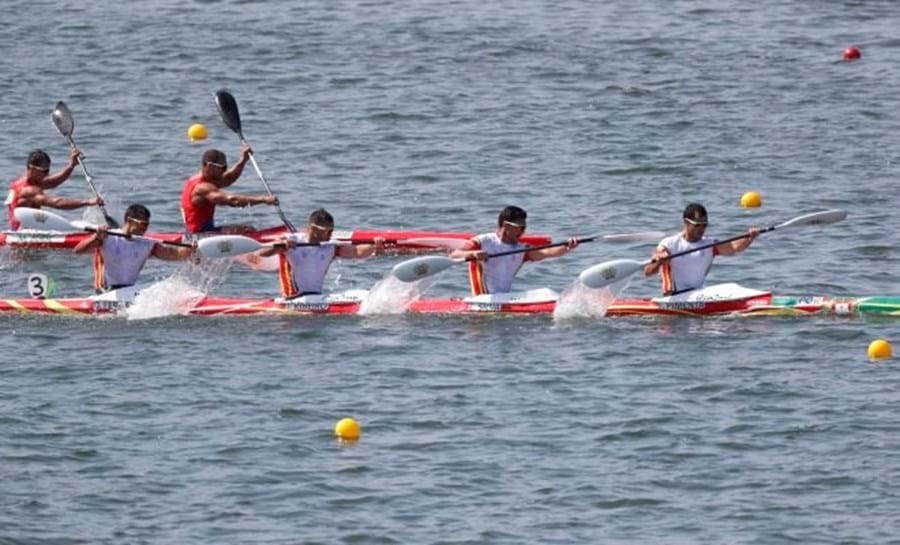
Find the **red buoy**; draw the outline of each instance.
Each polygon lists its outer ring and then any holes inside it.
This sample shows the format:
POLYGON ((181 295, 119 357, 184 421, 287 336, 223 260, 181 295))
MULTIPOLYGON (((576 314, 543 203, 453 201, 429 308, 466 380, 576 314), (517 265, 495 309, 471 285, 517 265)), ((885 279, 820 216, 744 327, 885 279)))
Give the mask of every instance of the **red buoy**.
POLYGON ((851 46, 846 48, 843 52, 842 57, 844 61, 852 61, 857 60, 861 58, 861 53, 859 49, 855 46, 851 46))

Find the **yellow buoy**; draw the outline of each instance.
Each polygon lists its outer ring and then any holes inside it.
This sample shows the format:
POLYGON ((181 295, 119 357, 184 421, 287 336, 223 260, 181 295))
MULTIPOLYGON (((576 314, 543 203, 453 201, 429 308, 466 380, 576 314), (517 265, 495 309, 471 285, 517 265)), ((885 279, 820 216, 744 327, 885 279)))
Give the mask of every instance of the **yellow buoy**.
POLYGON ((886 339, 878 339, 871 342, 868 348, 868 355, 870 359, 883 359, 892 357, 892 346, 886 339))
POLYGON ((760 207, 762 203, 761 195, 758 192, 752 191, 744 193, 740 200, 740 206, 747 208, 753 208, 760 207))
POLYGON ((196 123, 190 126, 187 133, 189 140, 194 141, 201 141, 206 139, 208 135, 208 131, 204 124, 196 123))
POLYGON ((359 439, 361 432, 360 424, 354 418, 343 418, 335 425, 335 435, 343 440, 351 441, 359 439))

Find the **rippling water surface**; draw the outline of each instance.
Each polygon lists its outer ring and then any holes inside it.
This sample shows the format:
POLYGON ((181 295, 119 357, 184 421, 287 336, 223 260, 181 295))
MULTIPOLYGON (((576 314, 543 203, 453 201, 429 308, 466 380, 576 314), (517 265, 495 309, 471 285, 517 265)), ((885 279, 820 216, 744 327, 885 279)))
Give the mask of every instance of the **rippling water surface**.
MULTIPOLYGON (((897 364, 866 361, 865 346, 878 336, 900 341, 898 321, 887 319, 582 319, 382 316, 314 318, 100 320, 13 316, 0 321, 0 543, 884 543, 897 541, 900 437, 897 364), (338 444, 331 429, 345 415, 362 422, 362 441, 338 444)), ((20 174, 28 150, 42 146, 60 166, 68 152, 47 114, 62 99, 75 112, 77 140, 115 215, 136 200, 151 207, 155 229, 177 230, 179 189, 210 145, 237 157, 239 141, 217 118, 212 93, 227 86, 239 100, 246 135, 288 216, 300 224, 313 208, 326 206, 341 227, 490 231, 500 208, 513 202, 529 209, 529 230, 555 235, 678 229, 680 209, 695 199, 710 208, 711 233, 723 237, 822 208, 845 208, 851 215, 841 225, 766 234, 744 255, 719 260, 709 278, 784 293, 898 295, 898 195, 900 17, 893 2, 576 2, 168 1, 8 1, 0 21, 0 168, 8 180, 20 174), (206 144, 189 144, 184 131, 194 121, 211 128, 206 144), (748 189, 763 193, 762 209, 740 209, 737 200, 748 189), (836 63, 844 46, 861 47, 861 62, 836 63)), ((63 255, 0 255, 0 287, 5 296, 24 297, 27 273, 42 272, 55 279, 60 295, 83 295, 90 283, 90 260, 63 255)), ((581 269, 611 258, 644 258, 649 247, 593 244, 564 258, 523 267, 516 287, 564 289, 581 269)), ((278 289, 275 277, 234 267, 207 283, 215 293, 264 297, 278 289)), ((370 287, 396 259, 338 264, 327 282, 334 289, 370 287)), ((275 224, 272 209, 220 210, 219 221, 275 224)), ((429 292, 451 296, 467 288, 464 267, 449 269, 429 292)), ((88 189, 78 175, 57 193, 82 198, 88 189)), ((262 190, 249 169, 233 189, 254 193, 262 190)), ((657 281, 636 279, 627 294, 652 295, 657 281)), ((153 263, 145 274, 163 280, 178 268, 153 263)))

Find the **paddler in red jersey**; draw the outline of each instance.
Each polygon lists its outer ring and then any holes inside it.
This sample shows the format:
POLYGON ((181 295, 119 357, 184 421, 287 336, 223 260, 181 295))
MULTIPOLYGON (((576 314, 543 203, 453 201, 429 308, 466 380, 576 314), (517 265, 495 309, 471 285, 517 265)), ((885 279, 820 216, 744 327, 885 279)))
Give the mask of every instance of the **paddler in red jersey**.
POLYGON ((53 174, 49 174, 51 162, 50 157, 43 151, 38 149, 31 152, 28 157, 26 164, 26 171, 22 176, 11 183, 6 201, 9 221, 12 229, 17 231, 20 227, 20 223, 13 214, 14 210, 19 206, 39 209, 44 206, 52 208, 68 210, 103 204, 102 198, 86 199, 76 199, 52 196, 45 193, 45 190, 57 187, 67 180, 76 166, 80 151, 76 149, 71 150, 69 163, 61 170, 53 174))
POLYGON ((246 163, 250 159, 251 148, 245 144, 241 150, 241 159, 228 170, 225 153, 215 149, 208 150, 203 154, 200 170, 185 182, 181 199, 181 208, 187 233, 198 233, 214 231, 222 233, 239 233, 252 230, 252 226, 240 225, 216 226, 214 220, 215 206, 220 205, 235 207, 243 207, 262 204, 275 205, 279 203, 276 197, 267 195, 252 196, 235 194, 222 190, 233 184, 240 176, 246 163))
POLYGON ((562 256, 578 246, 578 239, 570 238, 567 245, 490 258, 490 254, 526 248, 528 246, 519 242, 526 229, 527 212, 523 209, 515 206, 508 206, 501 211, 498 218, 498 228, 496 232, 478 235, 468 241, 465 247, 452 251, 449 257, 463 259, 474 255, 476 260, 469 262, 469 273, 472 295, 510 293, 515 275, 525 261, 535 261, 562 256))
POLYGON ((697 203, 690 203, 683 212, 683 230, 660 241, 655 250, 651 262, 644 267, 645 276, 652 276, 661 270, 663 294, 667 296, 685 292, 702 287, 714 259, 718 255, 731 255, 739 253, 747 249, 759 234, 759 229, 755 228, 748 229, 747 237, 716 245, 716 238, 704 236, 708 222, 708 215, 704 206, 697 203), (659 261, 664 257, 703 246, 710 247, 669 260, 659 261))
POLYGON ((325 276, 334 258, 345 258, 356 259, 365 258, 382 252, 384 239, 380 237, 375 237, 372 244, 337 244, 329 243, 334 229, 334 221, 332 215, 324 209, 317 209, 310 216, 306 233, 298 238, 296 235, 288 235, 283 240, 283 245, 265 249, 260 253, 260 257, 267 257, 278 253, 280 262, 279 277, 283 296, 287 299, 308 295, 321 294, 325 276), (298 242, 312 244, 298 246, 298 242))
MULTIPOLYGON (((189 248, 168 246, 146 238, 133 238, 108 235, 108 226, 99 226, 93 236, 80 242, 74 249, 74 253, 79 254, 94 250, 94 271, 95 275, 94 286, 97 293, 128 287, 135 284, 143 267, 150 256, 166 260, 185 260, 195 252, 196 246, 189 248)), ((129 235, 143 236, 148 229, 150 221, 150 210, 140 204, 132 204, 125 211, 122 231, 129 235)))

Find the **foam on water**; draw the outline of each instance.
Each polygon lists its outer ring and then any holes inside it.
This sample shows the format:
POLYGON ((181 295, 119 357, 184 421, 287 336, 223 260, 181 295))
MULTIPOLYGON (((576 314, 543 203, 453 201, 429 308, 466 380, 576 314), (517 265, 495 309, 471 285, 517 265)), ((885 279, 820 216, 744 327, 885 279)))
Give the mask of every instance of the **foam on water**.
POLYGON ((232 262, 226 259, 211 259, 186 262, 183 267, 172 276, 141 290, 125 312, 127 320, 139 320, 187 314, 192 307, 209 292, 224 281, 232 262))
POLYGON ((552 317, 557 321, 578 318, 600 318, 605 316, 609 306, 628 285, 630 279, 626 278, 607 286, 596 289, 589 288, 577 279, 564 291, 557 302, 552 317))
POLYGON ((227 259, 202 259, 197 261, 190 260, 185 262, 184 266, 175 273, 174 277, 179 277, 186 283, 205 293, 209 293, 224 282, 234 261, 227 259))
POLYGON ((378 281, 372 288, 360 307, 359 314, 364 315, 399 314, 405 312, 414 301, 418 299, 425 290, 434 283, 435 277, 428 277, 415 282, 403 282, 388 273, 384 278, 378 281))
POLYGON ((11 252, 8 247, 0 248, 0 270, 5 270, 13 268, 17 263, 13 256, 11 252))
POLYGON ((196 303, 205 296, 204 292, 198 290, 192 286, 183 278, 176 275, 149 286, 139 292, 131 306, 126 309, 125 316, 128 320, 142 320, 183 314, 187 314, 196 303))

